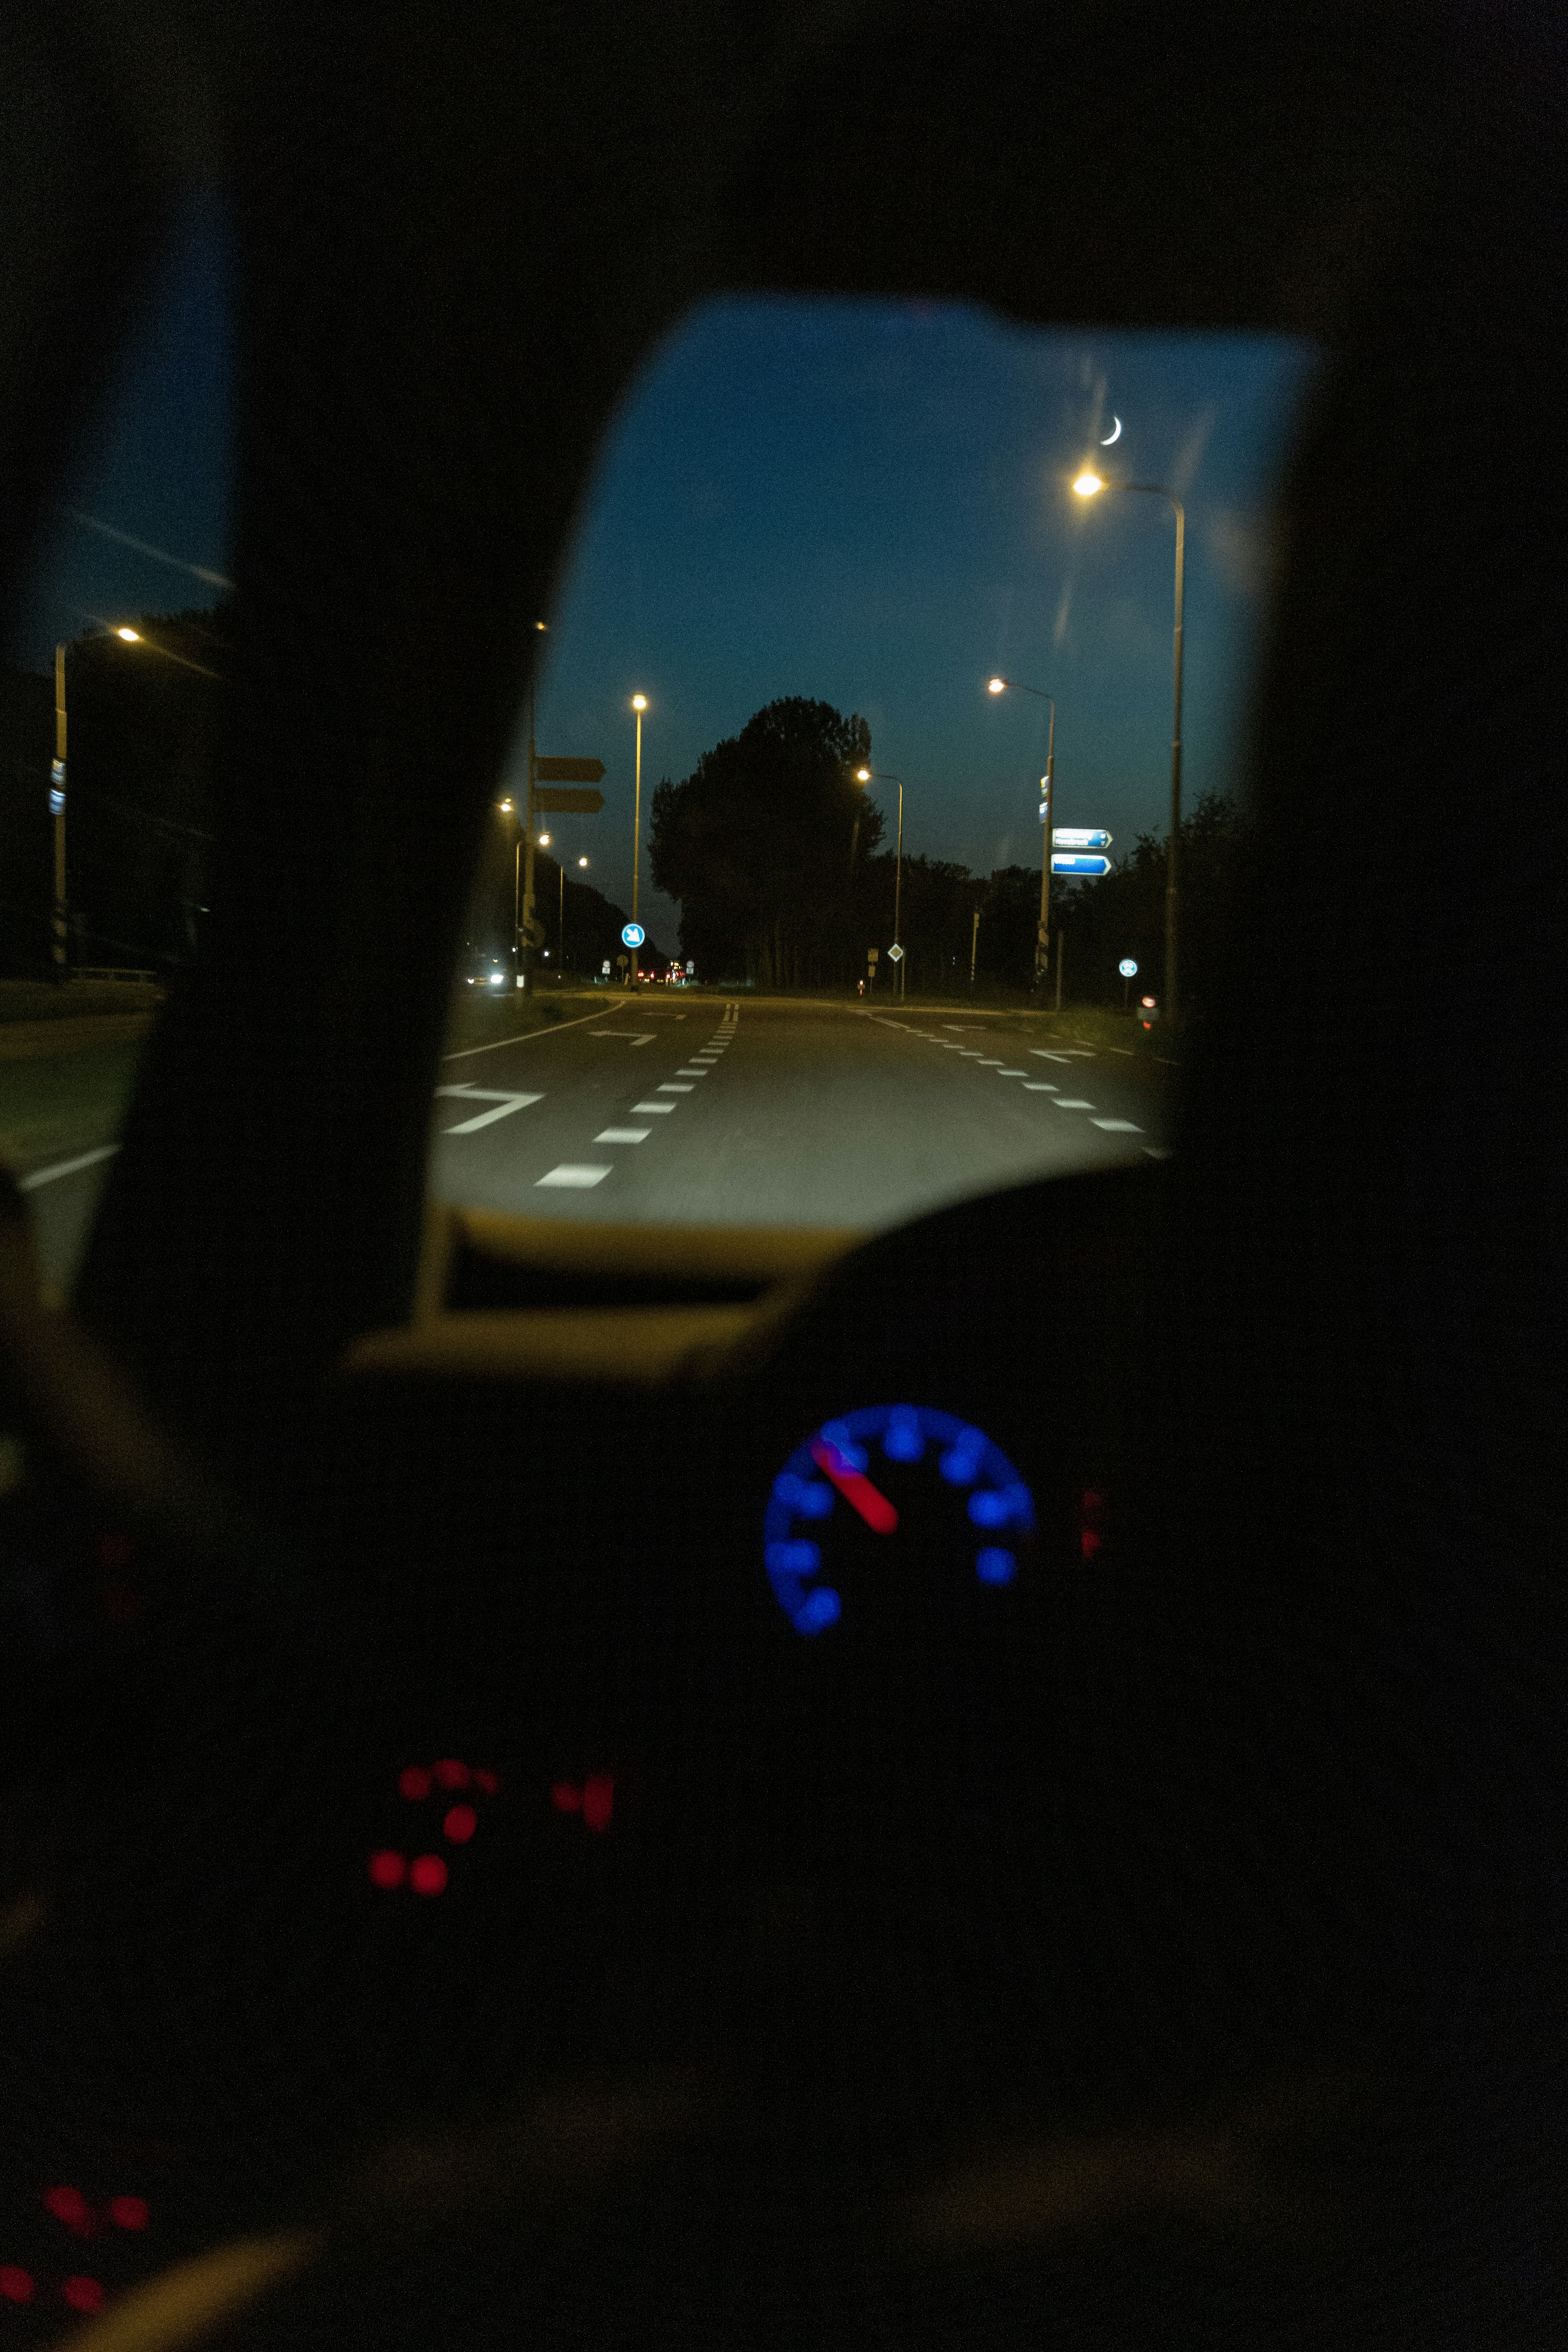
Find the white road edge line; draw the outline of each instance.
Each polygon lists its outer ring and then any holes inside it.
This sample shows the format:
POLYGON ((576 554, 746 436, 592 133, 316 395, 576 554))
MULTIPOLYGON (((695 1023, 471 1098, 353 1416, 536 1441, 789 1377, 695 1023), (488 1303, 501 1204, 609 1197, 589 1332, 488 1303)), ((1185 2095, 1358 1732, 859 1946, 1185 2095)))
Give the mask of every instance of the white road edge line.
POLYGON ((34 1171, 16 1180, 18 1189, 25 1192, 68 1176, 99 1163, 118 1152, 121 1146, 116 1142, 94 1150, 61 1163, 34 1171))
POLYGON ((569 1022, 557 1024, 549 1028, 525 1033, 488 1045, 466 1049, 445 1055, 441 1058, 443 1063, 455 1059, 468 1058, 477 1055, 501 1049, 508 1045, 557 1034, 567 1029, 593 1020, 604 1020, 605 1014, 601 1009, 569 1022))

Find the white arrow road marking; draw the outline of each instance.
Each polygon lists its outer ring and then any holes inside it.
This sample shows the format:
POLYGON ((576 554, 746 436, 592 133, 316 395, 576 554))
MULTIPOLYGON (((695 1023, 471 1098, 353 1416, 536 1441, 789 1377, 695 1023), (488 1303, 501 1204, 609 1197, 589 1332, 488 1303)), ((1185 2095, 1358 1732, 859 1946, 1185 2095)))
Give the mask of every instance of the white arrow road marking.
POLYGON ((493 1101, 500 1106, 444 1130, 447 1135, 463 1135, 476 1131, 543 1098, 541 1093, 518 1093, 479 1088, 465 1084, 441 1087, 436 1089, 437 1096, 493 1101))
POLYGON ((636 1047, 653 1041, 658 1033, 623 1033, 611 1030, 593 1030, 590 1034, 595 1037, 612 1037, 626 1039, 636 1047))

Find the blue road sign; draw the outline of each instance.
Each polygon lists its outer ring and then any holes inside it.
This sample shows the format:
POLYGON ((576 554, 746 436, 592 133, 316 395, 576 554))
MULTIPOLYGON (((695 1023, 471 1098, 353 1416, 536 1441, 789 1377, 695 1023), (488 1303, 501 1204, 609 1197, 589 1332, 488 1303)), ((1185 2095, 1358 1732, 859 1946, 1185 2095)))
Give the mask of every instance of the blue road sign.
POLYGON ((637 923, 628 923, 623 927, 621 935, 624 944, 629 948, 637 948, 645 943, 647 935, 644 927, 637 923))
POLYGON ((1054 875, 1085 877, 1104 876, 1111 870, 1112 861, 1106 856, 1056 852, 1052 851, 1051 870, 1054 875))

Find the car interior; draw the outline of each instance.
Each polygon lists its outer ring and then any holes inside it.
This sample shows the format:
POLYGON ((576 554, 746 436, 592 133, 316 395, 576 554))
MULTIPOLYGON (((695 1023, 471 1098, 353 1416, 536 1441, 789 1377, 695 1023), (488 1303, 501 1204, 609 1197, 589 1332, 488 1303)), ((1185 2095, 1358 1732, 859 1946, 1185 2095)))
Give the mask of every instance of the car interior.
POLYGON ((239 361, 234 563, 241 634, 213 924, 153 1034, 70 1300, 41 1285, 22 1192, 0 1202, 5 1730, 0 1754, 0 2347, 1548 2347, 1567 2320, 1563 1546, 1562 618, 1563 26, 1547 10, 1343 3, 1256 13, 1113 0, 417 5, 162 1, 132 16, 71 0, 6 32, 3 562, 12 598, 187 190, 217 187, 233 223, 239 361), (1226 931, 1226 983, 1184 1064, 1172 1156, 963 1200, 887 1232, 548 1222, 430 1200, 431 1100, 481 837, 595 456, 648 351, 695 302, 731 290, 964 299, 1025 322, 1284 333, 1322 355, 1286 476, 1246 766, 1254 824, 1226 931), (813 1619, 798 1566, 816 1468, 850 1499, 873 1430, 892 1463, 940 1462, 946 1493, 908 1582, 813 1619), (102 2306, 18 2287, 92 2273, 102 2306))

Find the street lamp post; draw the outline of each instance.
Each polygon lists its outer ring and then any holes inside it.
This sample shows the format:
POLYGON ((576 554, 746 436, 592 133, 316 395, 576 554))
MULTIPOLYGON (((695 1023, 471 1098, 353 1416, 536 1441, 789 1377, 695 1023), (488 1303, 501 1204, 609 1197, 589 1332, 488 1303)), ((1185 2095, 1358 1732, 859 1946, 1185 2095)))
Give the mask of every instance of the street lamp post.
POLYGON ((857 771, 857 780, 863 784, 874 780, 894 782, 899 789, 895 885, 894 945, 898 947, 899 992, 901 1001, 905 993, 905 965, 908 958, 903 954, 900 930, 901 895, 901 844, 904 787, 901 780, 888 772, 861 768, 857 771))
MULTIPOLYGON (((558 928, 558 942, 557 952, 563 972, 564 969, 564 940, 563 931, 564 911, 564 865, 563 860, 558 862, 559 885, 558 928)), ((586 856, 580 856, 576 862, 580 869, 587 867, 589 861, 586 856)))
MULTIPOLYGON (((641 747, 643 715, 647 706, 647 697, 639 693, 631 698, 631 706, 636 715, 636 741, 634 802, 634 858, 632 886, 631 919, 634 926, 638 920, 638 875, 640 854, 640 787, 641 747)), ((638 975, 637 950, 633 950, 627 975, 634 983, 638 975)))
POLYGON ((1163 498, 1172 509, 1175 521, 1173 639, 1173 707, 1171 776, 1171 809, 1166 885, 1164 982, 1166 1018, 1174 1022, 1178 1009, 1179 833, 1181 818, 1184 575, 1184 506, 1164 486, 1132 482, 1107 482, 1087 467, 1072 484, 1075 493, 1087 499, 1104 490, 1138 492, 1163 498))
MULTIPOLYGON (((66 643, 57 642, 55 659, 56 748, 51 768, 49 807, 53 821, 54 883, 51 953, 55 980, 63 982, 68 974, 68 908, 67 892, 66 816, 67 745, 66 643)), ((115 628, 111 634, 128 645, 146 642, 140 632, 126 625, 115 628)), ((169 657, 208 677, 219 676, 174 654, 169 657)))
POLYGON ((1044 989, 1049 963, 1049 891, 1054 820, 1054 739, 1056 718, 1056 698, 1049 692, 994 676, 989 682, 988 690, 994 696, 1007 690, 1022 691, 1047 701, 1049 707, 1047 771, 1042 782, 1044 790, 1042 869, 1040 908, 1035 963, 1036 986, 1044 989))

